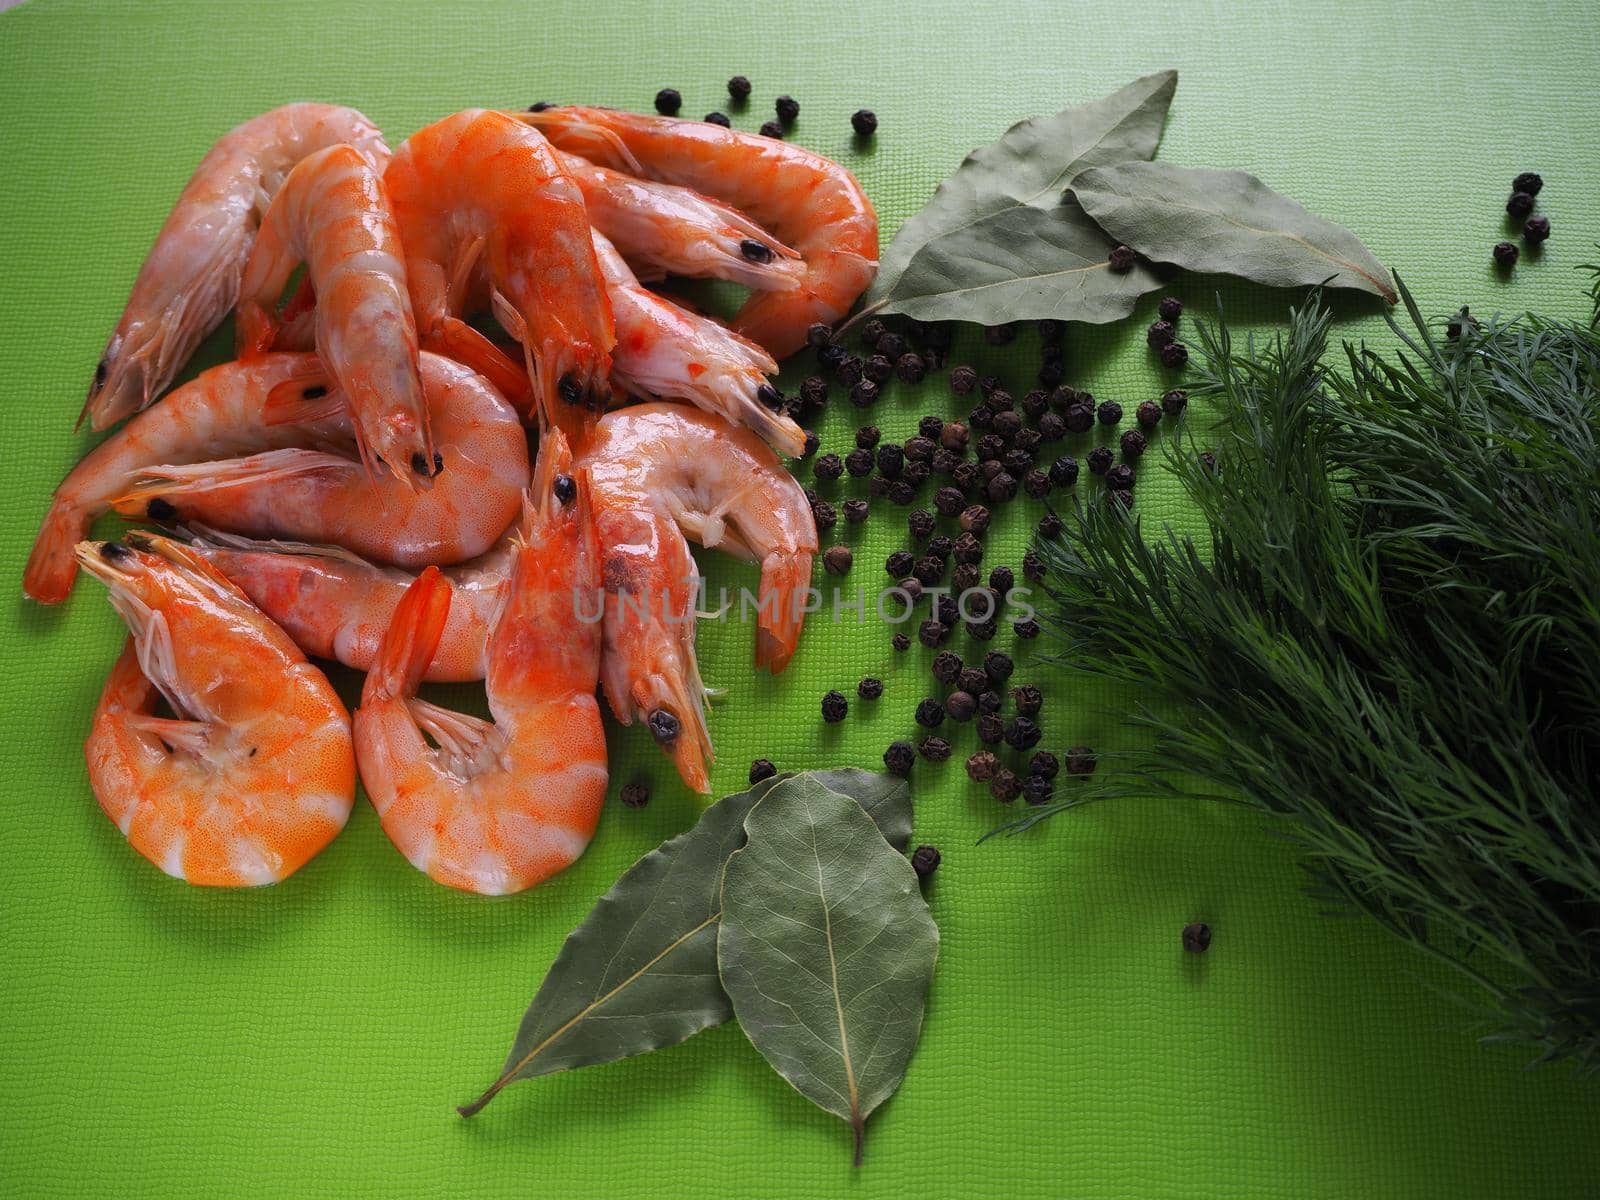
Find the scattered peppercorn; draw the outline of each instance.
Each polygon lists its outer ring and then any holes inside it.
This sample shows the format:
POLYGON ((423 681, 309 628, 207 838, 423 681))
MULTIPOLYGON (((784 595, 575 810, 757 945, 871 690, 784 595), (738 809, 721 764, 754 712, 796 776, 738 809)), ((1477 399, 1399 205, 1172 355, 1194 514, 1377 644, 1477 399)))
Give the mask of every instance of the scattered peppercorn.
POLYGON ((988 678, 997 684, 1002 683, 1010 677, 1015 668, 1015 664, 1009 655, 999 651, 991 651, 984 656, 983 668, 988 678))
POLYGON ((836 690, 829 690, 823 697, 821 703, 821 713, 824 720, 829 723, 836 723, 843 720, 848 712, 848 703, 846 697, 840 692, 836 690))
POLYGON ((903 382, 914 385, 922 382, 925 377, 927 368, 924 359, 919 355, 913 352, 908 352, 901 355, 895 362, 895 372, 903 382))
POLYGON ((891 442, 878 447, 876 458, 876 463, 879 473, 885 477, 893 479, 901 475, 904 465, 904 454, 901 446, 891 442))
POLYGON ((1164 393, 1161 399, 1161 408, 1166 415, 1176 417, 1184 411, 1188 399, 1186 390, 1174 389, 1164 393))
POLYGON ((1018 715, 1030 718, 1035 717, 1042 707, 1043 695, 1040 689, 1033 685, 1022 685, 1011 689, 1013 704, 1018 715))
POLYGON ((763 136, 780 140, 783 138, 783 130, 777 121, 767 121, 762 124, 758 131, 763 136))
POLYGON ((1018 485, 1014 476, 1002 470, 989 480, 987 487, 987 495, 991 502, 998 503, 1008 501, 1016 495, 1018 485))
POLYGON ((860 498, 852 498, 844 501, 842 508, 846 519, 850 524, 861 524, 867 520, 870 512, 870 507, 868 501, 860 498))
POLYGON ((1091 748, 1084 746, 1074 746, 1066 752, 1065 769, 1070 776, 1085 777, 1094 773, 1097 760, 1094 752, 1091 748))
POLYGON ((1162 416, 1162 409, 1159 403, 1147 400, 1139 404, 1136 410, 1136 419, 1139 426, 1146 430, 1153 430, 1159 423, 1162 416))
POLYGON ((645 807, 648 803, 650 798, 650 791, 647 784, 639 781, 634 781, 626 784, 621 788, 620 797, 621 801, 627 808, 638 809, 645 807))
POLYGON ((944 762, 951 756, 952 748, 948 740, 938 736, 930 735, 922 739, 919 745, 919 749, 922 756, 932 762, 944 762))
POLYGON ((1091 473, 1103 476, 1111 466, 1113 456, 1109 448, 1104 446, 1098 446, 1089 451, 1086 457, 1086 462, 1091 473))
POLYGON ((779 95, 775 101, 775 111, 780 121, 786 126, 791 125, 797 118, 799 111, 799 104, 790 95, 779 95))
POLYGON ((1045 471, 1036 469, 1027 473, 1023 481, 1023 489, 1028 497, 1037 500, 1046 498, 1051 490, 1051 483, 1049 474, 1045 471))
POLYGON ((656 93, 654 100, 654 106, 659 115, 674 116, 681 110, 682 98, 678 90, 671 88, 663 88, 656 93))
POLYGON ((1014 632, 1019 639, 1026 640, 1033 640, 1041 634, 1041 628, 1037 620, 1030 618, 1023 621, 1016 622, 1014 626, 1014 632))
POLYGON ((961 511, 958 521, 961 529, 966 532, 974 534, 984 532, 989 527, 991 516, 989 509, 982 505, 972 505, 961 511))
POLYGON ((944 707, 938 700, 931 698, 925 698, 919 703, 915 712, 915 719, 918 724, 928 728, 936 728, 943 722, 945 715, 944 707))
POLYGON ((880 385, 888 382, 893 375, 893 363, 887 358, 880 354, 873 354, 864 360, 863 371, 865 377, 880 385))
POLYGON ((743 103, 751 95, 752 85, 748 78, 741 75, 736 75, 728 80, 727 87, 728 93, 736 101, 743 103))
POLYGON ((1136 481, 1135 473, 1131 467, 1126 464, 1118 464, 1108 469, 1105 476, 1107 486, 1116 489, 1131 489, 1136 481))
POLYGON ((855 133, 863 138, 872 136, 875 132, 877 127, 877 118, 872 110, 860 109, 851 115, 851 124, 855 133))
POLYGON ((953 569, 951 577, 951 588, 958 595, 977 586, 979 579, 979 568, 974 564, 959 564, 953 569))
POLYGON ((983 336, 987 343, 994 346, 1004 346, 1013 341, 1016 335, 1016 328, 1014 324, 1007 323, 985 327, 983 336))
POLYGON ((1136 258, 1135 253, 1130 247, 1124 244, 1119 244, 1110 251, 1108 258, 1108 264, 1111 271, 1121 274, 1131 271, 1135 263, 1136 258))
POLYGON ((819 366, 826 370, 833 371, 838 369, 848 356, 846 349, 835 343, 818 349, 816 356, 819 366))
POLYGON ((925 646, 931 648, 937 647, 949 639, 950 628, 942 622, 936 619, 929 619, 924 621, 919 625, 918 634, 919 641, 925 646))
POLYGON ((1506 205, 1506 210, 1508 214, 1517 219, 1525 218, 1532 210, 1534 206, 1534 198, 1530 193, 1518 191, 1511 194, 1506 205))
POLYGON ((919 879, 927 879, 936 871, 942 861, 940 853, 935 847, 928 845, 919 845, 909 859, 913 868, 919 879))
POLYGON ((903 633, 896 633, 891 640, 892 648, 897 651, 903 652, 909 649, 911 642, 910 637, 903 633))
POLYGON ((1147 345, 1154 349, 1158 349, 1174 340, 1175 332, 1173 325, 1169 322, 1164 320, 1160 320, 1151 324, 1147 330, 1147 345))
POLYGON ((931 669, 934 676, 938 681, 948 684, 956 681, 962 673, 963 665, 961 658, 953 652, 943 650, 933 661, 931 669))
POLYGON ((1032 454, 1027 450, 1020 448, 1014 448, 1007 451, 1002 455, 1001 460, 1006 472, 1014 476, 1025 475, 1032 467, 1032 454))
POLYGON ((1088 404, 1077 403, 1070 406, 1064 414, 1064 422, 1067 430, 1073 433, 1083 433, 1092 428, 1094 421, 1094 411, 1088 404))
POLYGON ((1029 760, 1029 768, 1030 774, 1049 780, 1055 778, 1060 768, 1059 761, 1053 753, 1045 750, 1039 750, 1029 760))
POLYGON ((884 753, 883 758, 886 767, 890 773, 903 778, 909 776, 915 760, 915 749, 908 741, 898 740, 891 743, 884 753))
POLYGON ((1175 324, 1179 318, 1183 310, 1182 302, 1176 298, 1171 296, 1161 299, 1159 306, 1159 315, 1165 321, 1175 324))
POLYGON ((953 630, 960 620, 958 603, 952 595, 942 595, 936 601, 936 620, 953 630))
POLYGON ((1050 780, 1038 775, 1029 775, 1022 784, 1022 794, 1025 802, 1031 806, 1038 806, 1046 803, 1051 799, 1053 792, 1053 786, 1050 780))
POLYGON ((1044 574, 1044 564, 1036 552, 1030 549, 1024 553, 1022 564, 1025 578, 1036 582, 1042 579, 1044 574))
POLYGON ((1016 800, 1022 791, 1022 782, 1018 776, 1007 767, 1002 766, 997 769, 989 784, 991 795, 1002 803, 1010 803, 1016 800))
POLYGON ((969 413, 968 421, 972 428, 982 430, 991 428, 995 411, 985 403, 981 403, 974 406, 969 413))
POLYGON ((818 500, 812 507, 814 522, 819 533, 827 532, 833 528, 837 521, 837 514, 832 504, 826 501, 818 500))
POLYGON ((976 563, 981 562, 983 555, 983 546, 973 532, 967 531, 959 535, 953 542, 952 553, 957 563, 976 563))
POLYGON ((681 732, 681 720, 667 709, 658 707, 648 714, 647 724, 652 734, 659 743, 667 744, 675 741, 681 732))
POLYGON ((1161 348, 1160 355, 1161 364, 1170 369, 1179 369, 1187 364, 1189 355, 1187 348, 1184 344, 1175 341, 1161 348))
POLYGON ((979 740, 987 745, 993 745, 1002 741, 1004 734, 1004 722, 997 714, 987 713, 978 717, 975 728, 979 740))
POLYGON ((1123 411, 1119 403, 1113 400, 1107 400, 1100 403, 1097 410, 1097 416, 1101 425, 1109 427, 1117 425, 1122 419, 1123 411))
POLYGON ((1062 524, 1058 515, 1053 512, 1047 512, 1040 520, 1037 525, 1037 532, 1042 539, 1049 540, 1056 540, 1062 531, 1062 524))
POLYGON ((1060 361, 1046 361, 1041 366, 1036 377, 1040 384, 1047 387, 1052 387, 1060 383, 1065 376, 1065 367, 1060 361))
POLYGON ((704 122, 726 128, 731 128, 731 120, 727 115, 719 111, 712 111, 703 118, 704 122))
POLYGON ((993 778, 1000 765, 999 760, 995 754, 989 751, 977 751, 968 758, 965 765, 966 771, 970 779, 975 782, 986 782, 993 778))
POLYGON ((896 480, 889 484, 886 494, 891 501, 897 505, 902 506, 909 505, 915 498, 915 486, 908 480, 896 480))
POLYGON ((977 372, 971 366, 959 365, 950 370, 949 380, 952 391, 958 395, 966 395, 971 393, 977 384, 978 380, 977 372))
POLYGON ((1185 951, 1191 953, 1203 953, 1207 951, 1212 939, 1212 935, 1209 925, 1203 922, 1194 922, 1184 927, 1182 934, 1182 944, 1185 951))
POLYGON ((1143 455, 1148 447, 1148 440, 1143 432, 1138 429, 1131 429, 1123 432, 1119 440, 1119 444, 1123 455, 1127 458, 1136 459, 1143 455))
POLYGON ((873 452, 859 448, 849 452, 845 457, 844 464, 846 469, 851 476, 857 478, 864 477, 870 474, 875 464, 873 452))
POLYGON ((815 407, 824 405, 828 398, 829 385, 825 377, 813 375, 803 380, 799 389, 799 395, 805 404, 815 407))
POLYGON ((1513 182, 1512 188, 1513 192, 1524 192, 1532 196, 1537 196, 1543 187, 1543 179, 1538 173, 1526 172, 1518 175, 1513 182))
POLYGON ((829 547, 822 557, 825 569, 830 575, 839 576, 847 574, 852 567, 853 556, 850 546, 840 544, 829 547))
POLYGON ((1525 239, 1530 246, 1537 246, 1549 238, 1551 228, 1549 219, 1541 216, 1531 218, 1525 222, 1523 233, 1525 239))
POLYGON ((854 383, 850 388, 849 397, 852 403, 857 407, 864 408, 872 406, 878 399, 880 395, 880 385, 869 378, 863 377, 854 383))
POLYGON ((1493 259, 1498 267, 1509 270, 1515 265, 1519 257, 1519 251, 1516 245, 1507 241, 1503 241, 1493 246, 1493 259))
POLYGON ((814 461, 813 471, 816 478, 825 481, 837 480, 844 472, 844 463, 837 454, 829 453, 820 456, 814 461))
POLYGON ((1218 472, 1218 461, 1214 453, 1207 451, 1202 451, 1198 456, 1198 458, 1204 468, 1213 473, 1218 472))
POLYGON ((756 758, 751 764, 748 777, 749 783, 753 785, 772 777, 777 773, 777 768, 771 761, 763 758, 756 758))
POLYGON ((1009 441, 1016 436, 1022 428, 1023 422, 1021 415, 1013 410, 1001 410, 996 412, 992 424, 993 432, 1005 441, 1009 441))

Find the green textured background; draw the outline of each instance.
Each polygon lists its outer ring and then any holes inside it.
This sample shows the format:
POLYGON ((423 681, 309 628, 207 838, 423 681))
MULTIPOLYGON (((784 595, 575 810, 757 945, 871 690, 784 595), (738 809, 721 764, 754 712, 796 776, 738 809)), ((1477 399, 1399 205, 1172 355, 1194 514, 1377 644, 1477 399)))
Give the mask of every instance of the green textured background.
MULTIPOLYGON (((966 783, 958 762, 917 768, 918 836, 946 852, 931 898, 944 940, 924 1037, 903 1089, 870 1124, 865 1168, 851 1173, 848 1132, 786 1087, 730 1027, 645 1059, 515 1086, 471 1124, 451 1111, 494 1076, 518 1018, 565 934, 631 860, 692 821, 697 810, 637 731, 612 731, 616 778, 653 777, 656 797, 641 813, 611 805, 582 863, 533 893, 495 903, 445 892, 400 860, 364 801, 331 849, 282 887, 225 895, 175 885, 133 854, 92 802, 79 745, 122 627, 92 582, 57 612, 21 600, 20 569, 50 487, 91 442, 70 429, 91 369, 149 241, 195 161, 235 122, 290 98, 352 102, 395 140, 455 107, 562 99, 642 107, 664 83, 680 87, 690 116, 724 105, 723 79, 748 73, 757 93, 737 124, 753 129, 782 91, 803 104, 797 139, 857 169, 890 234, 964 154, 1017 119, 1099 96, 1139 74, 1173 65, 1183 72, 1161 155, 1176 162, 1246 169, 1359 233, 1412 283, 1424 307, 1582 309, 1571 268, 1600 236, 1600 156, 1592 100, 1600 40, 1591 3, 1451 4, 1397 16, 1388 4, 1074 4, 796 4, 486 3, 90 4, 37 0, 0 16, 0 512, 0 636, 8 653, 0 743, 0 1195, 524 1195, 577 1197, 907 1195, 1050 1197, 1569 1197, 1597 1194, 1600 1094, 1557 1069, 1523 1073, 1521 1050, 1479 1048, 1447 976, 1361 922, 1323 919, 1302 895, 1291 851, 1261 822, 1212 807, 1140 802, 1074 813, 1023 839, 973 843, 1003 812, 966 783), (1487 266, 1510 176, 1542 169, 1555 233, 1543 258, 1503 283, 1487 266), (860 104, 876 108, 882 129, 869 154, 851 150, 846 117, 860 104), (1209 919, 1217 939, 1205 959, 1182 955, 1177 931, 1192 918, 1209 919)), ((891 665, 885 629, 816 623, 782 680, 754 679, 747 626, 702 628, 704 675, 729 693, 714 713, 719 793, 735 788, 758 753, 789 767, 874 763, 924 691, 926 650, 891 665), (819 693, 871 671, 889 679, 884 700, 825 732, 816 718, 819 693)), ((1159 389, 1140 336, 1153 296, 1130 325, 1072 335, 1071 379, 1129 406, 1159 389)), ((1046 713, 1047 745, 1117 745, 1120 698, 1054 678, 1046 713)), ((904 515, 885 504, 856 535, 859 581, 875 587, 904 515)), ((931 383, 920 398, 896 388, 874 417, 896 437, 946 401, 931 383)), ((1229 286, 1230 312, 1267 324, 1290 297, 1229 286)), ((1383 335, 1369 305, 1342 307, 1344 336, 1383 335)), ((1139 493, 1148 519, 1182 515, 1154 478, 1139 493)), ((1188 280, 1177 292, 1204 315, 1215 281, 1188 280)), ((824 431, 830 445, 846 440, 851 413, 836 409, 824 431)), ((1022 506, 1002 542, 1020 554, 1022 506)), ((1009 355, 1018 365, 1036 356, 1031 333, 1009 355)), ((748 583, 753 573, 716 567, 713 579, 748 583)))

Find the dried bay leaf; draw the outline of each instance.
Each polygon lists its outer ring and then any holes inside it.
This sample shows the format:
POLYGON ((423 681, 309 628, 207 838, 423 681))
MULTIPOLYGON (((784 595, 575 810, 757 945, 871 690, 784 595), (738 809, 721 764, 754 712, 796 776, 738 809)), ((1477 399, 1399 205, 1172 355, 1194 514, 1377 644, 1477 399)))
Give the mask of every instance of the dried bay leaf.
MULTIPOLYGON (((1113 317, 1075 314, 1074 301, 1092 301, 1109 273, 1101 265, 1111 245, 1075 206, 1061 204, 1062 191, 1081 171, 1098 165, 1153 157, 1176 84, 1175 70, 1145 76, 1101 100, 1016 124, 997 141, 970 152, 957 171, 941 183, 930 203, 906 222, 882 256, 878 273, 857 319, 874 312, 899 312, 925 319, 955 319, 995 323, 1012 319, 1052 317, 1103 322, 1113 317), (1004 250, 1022 272, 1047 277, 1058 271, 1082 271, 1074 286, 1053 290, 1047 286, 1005 288, 999 276, 1004 250), (975 251, 984 259, 985 289, 945 293, 940 289, 964 284, 960 265, 975 251), (1062 261, 1051 258, 1065 248, 1069 252, 1062 261)), ((1123 276, 1114 291, 1125 292, 1132 281, 1123 276)), ((1084 306, 1084 312, 1103 311, 1107 306, 1084 306)))
MULTIPOLYGON (((508 1083, 563 1070, 613 1061, 681 1042, 699 1031, 726 1022, 733 1014, 718 977, 716 954, 722 870, 726 861, 745 841, 744 819, 756 804, 789 775, 779 775, 711 805, 691 830, 662 844, 627 870, 567 939, 523 1019, 500 1077, 476 1101, 457 1110, 472 1117, 508 1083)), ((851 768, 814 772, 812 777, 866 812, 889 844, 902 852, 911 837, 912 811, 909 788, 903 779, 851 768)))
POLYGON ((1312 213, 1245 172, 1181 167, 1165 162, 1127 162, 1088 169, 1075 178, 1071 189, 1087 214, 1109 234, 1152 260, 1199 272, 1240 276, 1270 286, 1292 287, 1322 285, 1368 291, 1393 304, 1397 298, 1390 273, 1351 231, 1312 213))
POLYGON ((860 806, 802 775, 779 784, 745 818, 746 846, 731 856, 724 872, 718 958, 723 983, 742 1029, 768 1062, 811 1102, 849 1122, 855 1134, 855 1161, 859 1166, 866 1118, 897 1089, 919 1037, 926 995, 938 954, 938 933, 908 861, 889 847, 860 806))

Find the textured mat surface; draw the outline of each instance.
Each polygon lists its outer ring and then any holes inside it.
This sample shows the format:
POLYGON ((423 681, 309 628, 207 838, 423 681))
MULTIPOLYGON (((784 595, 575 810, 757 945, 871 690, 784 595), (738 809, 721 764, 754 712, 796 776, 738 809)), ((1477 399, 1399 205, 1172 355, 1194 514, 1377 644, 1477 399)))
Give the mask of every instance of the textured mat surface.
MULTIPOLYGON (((70 429, 92 366, 171 198, 216 135, 286 99, 319 98, 359 105, 395 139, 455 107, 564 99, 646 108, 659 85, 679 86, 691 116, 725 105, 722 80, 742 71, 757 89, 736 123, 754 129, 783 91, 802 103, 797 139, 856 168, 891 233, 961 156, 1017 119, 1101 95, 1139 74, 1173 65, 1183 72, 1161 155, 1176 162, 1247 169, 1361 235, 1412 284, 1425 308, 1582 310, 1571 268, 1600 236, 1600 147, 1591 113, 1600 34, 1586 3, 1454 4, 1402 16, 1389 3, 1237 5, 808 3, 759 13, 749 3, 474 3, 91 4, 36 0, 0 17, 0 521, 0 636, 9 651, 0 757, 0 1093, 0 1191, 7 1195, 533 1195, 648 1200, 663 1196, 1364 1197, 1578 1197, 1600 1179, 1600 1092, 1553 1070, 1523 1073, 1518 1051, 1480 1048, 1446 976, 1362 922, 1325 920, 1301 894, 1291 852, 1260 822, 1210 807, 1133 803, 1064 817, 1030 837, 973 844, 1004 812, 968 785, 957 761, 917 768, 918 836, 946 853, 931 896, 944 944, 923 1043, 901 1092, 872 1122, 863 1171, 851 1173, 847 1130, 802 1101, 728 1028, 641 1060, 516 1086, 470 1124, 451 1111, 493 1077, 521 1012, 566 933, 630 861, 694 819, 696 807, 638 731, 612 730, 615 778, 654 781, 647 810, 610 805, 590 854, 551 885, 499 903, 448 894, 401 861, 364 803, 336 844, 286 885, 258 894, 212 894, 171 883, 131 852, 92 802, 79 746, 122 627, 93 583, 55 612, 25 605, 17 580, 50 488, 92 441, 70 429), (1542 169, 1556 236, 1506 284, 1488 265, 1509 178, 1542 169), (862 104, 877 109, 882 129, 870 152, 852 148, 846 118, 862 104), (1184 957, 1178 930, 1199 917, 1216 930, 1209 956, 1184 957)), ((776 681, 753 676, 747 625, 703 626, 705 678, 728 693, 714 711, 718 792, 734 789, 757 754, 789 767, 875 763, 925 691, 927 650, 893 657, 882 625, 815 621, 791 671, 776 681), (871 673, 887 678, 885 698, 824 730, 819 695, 871 673)), ((1154 297, 1122 328, 1072 332, 1071 379, 1130 407, 1161 388, 1140 336, 1154 297)), ((1116 747, 1125 698, 1052 677, 1045 745, 1116 747)), ((904 515, 885 504, 855 533, 857 583, 876 588, 904 515)), ((895 437, 951 402, 936 383, 892 390, 873 417, 895 437)), ((1031 333, 1006 352, 961 348, 1023 389, 1038 353, 1031 333)), ((1228 286, 1229 313, 1267 327, 1292 296, 1228 286)), ((1153 478, 1139 492, 1147 519, 1183 519, 1175 497, 1153 478)), ((1342 335, 1383 336, 1370 305, 1342 306, 1342 335)), ((1188 280, 1176 292, 1201 316, 1214 313, 1214 281, 1188 280)), ((991 558, 1016 563, 1026 520, 1019 505, 991 558)), ((853 412, 832 412, 824 440, 845 449, 853 412)), ((754 579, 706 558, 715 583, 754 579)))

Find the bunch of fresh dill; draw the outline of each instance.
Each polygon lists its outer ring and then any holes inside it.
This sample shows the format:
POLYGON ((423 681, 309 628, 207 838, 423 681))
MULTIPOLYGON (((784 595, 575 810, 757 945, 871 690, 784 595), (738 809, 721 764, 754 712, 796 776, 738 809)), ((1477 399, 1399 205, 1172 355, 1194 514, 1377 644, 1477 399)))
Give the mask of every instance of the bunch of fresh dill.
POLYGON ((1570 1058, 1585 1072, 1600 1071, 1600 431, 1600 332, 1582 324, 1531 317, 1479 324, 1463 312, 1439 338, 1405 295, 1412 330, 1389 321, 1405 348, 1391 355, 1350 347, 1339 370, 1323 367, 1329 316, 1316 294, 1269 347, 1236 349, 1226 330, 1202 332, 1208 364, 1203 386, 1224 414, 1214 470, 1191 452, 1168 455, 1209 526, 1209 547, 1167 532, 1147 542, 1136 520, 1111 507, 1079 511, 1075 537, 1043 546, 1053 607, 1045 619, 1072 667, 1136 685, 1149 702, 1137 715, 1149 748, 1123 757, 1126 768, 1030 813, 1018 828, 1085 801, 1123 794, 1209 794, 1287 817, 1320 889, 1465 972, 1480 987, 1494 1037, 1534 1043, 1541 1058, 1570 1058))

